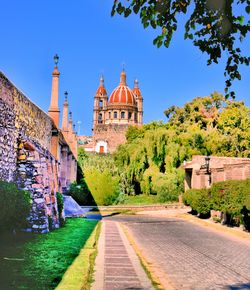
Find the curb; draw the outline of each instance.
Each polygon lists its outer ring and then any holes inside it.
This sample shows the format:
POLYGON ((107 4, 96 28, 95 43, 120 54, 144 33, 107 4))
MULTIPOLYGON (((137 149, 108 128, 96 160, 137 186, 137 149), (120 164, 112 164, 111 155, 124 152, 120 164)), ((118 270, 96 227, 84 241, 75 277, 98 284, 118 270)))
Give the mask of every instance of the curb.
POLYGON ((180 214, 175 217, 186 219, 184 220, 186 220, 190 222, 196 223, 196 224, 204 226, 215 230, 218 232, 222 233, 226 234, 225 233, 238 238, 242 238, 246 241, 250 241, 250 233, 244 232, 238 229, 239 228, 234 228, 228 227, 219 223, 215 223, 210 220, 200 219, 198 217, 190 215, 191 214, 185 213, 184 214, 180 214))

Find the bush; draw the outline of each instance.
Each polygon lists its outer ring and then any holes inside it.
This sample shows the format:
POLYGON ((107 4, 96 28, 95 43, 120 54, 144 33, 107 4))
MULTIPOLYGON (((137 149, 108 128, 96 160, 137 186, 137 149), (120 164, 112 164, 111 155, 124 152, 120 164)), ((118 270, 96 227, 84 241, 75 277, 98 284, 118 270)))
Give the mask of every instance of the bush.
POLYGON ((27 218, 30 212, 31 206, 31 201, 30 194, 27 192, 22 190, 18 190, 17 186, 13 183, 9 183, 5 181, 0 181, 0 230, 8 230, 19 229, 27 226, 27 218))
POLYGON ((210 213, 211 205, 211 197, 210 190, 208 189, 193 189, 186 191, 183 195, 183 200, 184 204, 191 206, 192 210, 197 212, 202 215, 206 215, 210 213))
POLYGON ((210 209, 216 210, 222 212, 226 223, 233 225, 237 225, 242 224, 248 229, 250 229, 250 178, 245 180, 234 180, 219 182, 212 185, 211 189, 192 189, 185 192, 183 196, 183 200, 186 205, 190 205, 194 211, 203 214, 208 214, 210 209))
POLYGON ((64 206, 64 202, 62 194, 59 192, 57 192, 56 195, 57 200, 57 204, 59 219, 60 226, 62 226, 66 223, 65 222, 63 215, 62 216, 64 206))
POLYGON ((247 211, 250 207, 249 200, 250 191, 249 193, 250 184, 250 179, 245 180, 233 180, 215 183, 211 189, 211 194, 213 203, 212 208, 220 211, 229 217, 228 223, 233 224, 239 224, 242 220, 242 211, 244 207, 247 211))

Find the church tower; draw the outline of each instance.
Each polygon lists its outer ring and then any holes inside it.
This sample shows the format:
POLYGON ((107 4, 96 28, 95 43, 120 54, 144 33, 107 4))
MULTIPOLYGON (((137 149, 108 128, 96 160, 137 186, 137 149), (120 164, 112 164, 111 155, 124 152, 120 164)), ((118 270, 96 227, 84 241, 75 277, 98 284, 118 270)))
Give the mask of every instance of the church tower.
POLYGON ((104 84, 104 80, 103 76, 101 76, 100 81, 100 83, 95 95, 94 100, 94 107, 93 126, 93 130, 99 124, 105 124, 107 110, 107 106, 108 98, 106 90, 104 84))
POLYGON ((138 125, 142 125, 143 123, 143 98, 140 90, 138 85, 139 83, 137 79, 134 82, 134 86, 133 93, 135 96, 138 112, 138 125))
POLYGON ((94 97, 93 133, 93 151, 100 153, 113 153, 119 145, 126 142, 126 132, 129 126, 141 126, 143 123, 143 98, 140 90, 138 86, 138 81, 135 80, 134 88, 132 91, 127 85, 125 69, 123 69, 120 75, 120 83, 113 91, 108 99, 106 90, 104 86, 104 79, 101 77, 99 86, 94 97))

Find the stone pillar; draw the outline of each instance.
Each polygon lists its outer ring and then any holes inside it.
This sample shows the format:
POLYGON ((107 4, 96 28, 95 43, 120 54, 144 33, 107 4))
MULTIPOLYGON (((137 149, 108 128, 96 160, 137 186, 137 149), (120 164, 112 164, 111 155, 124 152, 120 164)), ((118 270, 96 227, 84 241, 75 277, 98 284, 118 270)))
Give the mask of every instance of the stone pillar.
POLYGON ((51 97, 51 101, 50 106, 48 112, 49 115, 53 120, 58 129, 59 127, 60 110, 58 105, 59 91, 59 78, 60 74, 58 70, 57 63, 55 64, 54 70, 52 74, 52 84, 51 97))
POLYGON ((62 190, 62 193, 66 192, 68 188, 67 178, 68 172, 68 148, 67 146, 63 146, 61 152, 61 160, 60 177, 60 182, 62 190))
POLYGON ((69 93, 65 92, 65 98, 63 106, 63 110, 62 125, 62 131, 66 138, 67 138, 68 130, 68 100, 67 98, 68 94, 69 93))

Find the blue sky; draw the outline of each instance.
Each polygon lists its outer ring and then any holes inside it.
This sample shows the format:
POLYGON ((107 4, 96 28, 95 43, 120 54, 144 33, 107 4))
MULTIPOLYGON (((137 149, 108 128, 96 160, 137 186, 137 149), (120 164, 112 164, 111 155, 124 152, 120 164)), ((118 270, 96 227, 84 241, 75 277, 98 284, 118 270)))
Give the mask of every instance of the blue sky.
MULTIPOLYGON (((110 17, 113 0, 76 0, 72 1, 60 0, 11 0, 2 2, 0 11, 1 25, 0 68, 15 85, 25 93, 28 97, 46 112, 50 103, 51 85, 51 73, 53 69, 53 57, 56 52, 59 56, 60 84, 60 105, 62 105, 65 90, 69 91, 69 104, 72 111, 74 121, 81 121, 81 134, 91 135, 93 102, 94 95, 99 83, 100 74, 104 73, 105 85, 109 95, 118 84, 123 62, 127 75, 127 83, 132 89, 134 79, 138 78, 140 87, 144 98, 144 123, 154 120, 166 120, 163 111, 172 105, 180 106, 198 96, 204 96, 216 91, 223 92, 224 86, 224 60, 218 65, 206 66, 206 57, 188 41, 183 40, 183 30, 179 28, 169 49, 162 48, 158 49, 152 44, 153 38, 157 35, 157 31, 143 29, 138 17, 134 16, 125 19, 120 16, 110 17)), ((243 100, 250 106, 250 67, 242 67, 242 81, 234 83, 233 87, 237 95, 237 100, 243 100)), ((245 43, 242 48, 249 56, 250 44, 245 43)))

